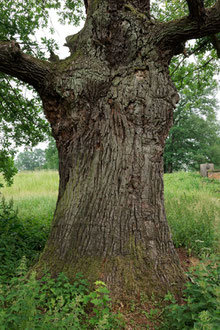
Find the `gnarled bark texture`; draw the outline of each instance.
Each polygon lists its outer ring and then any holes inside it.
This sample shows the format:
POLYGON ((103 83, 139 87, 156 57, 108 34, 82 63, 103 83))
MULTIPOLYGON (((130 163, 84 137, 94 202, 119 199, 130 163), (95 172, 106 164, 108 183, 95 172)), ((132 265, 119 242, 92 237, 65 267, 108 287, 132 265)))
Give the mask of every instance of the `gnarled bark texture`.
MULTIPOLYGON (((99 279, 105 281, 116 295, 123 291, 129 294, 143 290, 149 294, 153 292, 161 293, 180 287, 184 277, 171 239, 164 208, 163 183, 163 163, 162 158, 165 140, 172 122, 172 112, 178 100, 178 94, 169 76, 168 66, 172 56, 182 51, 182 43, 191 38, 215 33, 220 30, 219 1, 216 7, 202 11, 202 27, 198 22, 197 8, 188 1, 189 8, 193 8, 190 16, 174 22, 160 23, 153 21, 149 14, 149 1, 140 1, 92 0, 86 1, 88 16, 83 30, 76 35, 67 38, 67 43, 72 55, 67 59, 53 64, 34 62, 42 70, 37 69, 42 79, 28 81, 20 69, 17 76, 33 85, 39 92, 42 97, 45 113, 51 125, 53 134, 58 147, 60 163, 59 171, 60 177, 59 195, 51 233, 45 249, 36 268, 39 272, 46 268, 54 273, 65 271, 71 278, 81 271, 92 281, 99 279)), ((4 60, 8 53, 17 58, 17 63, 24 60, 24 56, 14 44, 7 48, 5 43, 0 44, 0 59, 4 60)), ((9 67, 0 64, 0 70, 9 73, 9 67)))

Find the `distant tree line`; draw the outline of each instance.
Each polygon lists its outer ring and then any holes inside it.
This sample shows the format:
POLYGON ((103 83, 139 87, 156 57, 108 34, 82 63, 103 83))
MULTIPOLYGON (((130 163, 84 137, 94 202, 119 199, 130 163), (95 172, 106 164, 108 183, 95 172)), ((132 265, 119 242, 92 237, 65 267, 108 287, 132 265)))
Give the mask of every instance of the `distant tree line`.
POLYGON ((19 153, 15 161, 15 166, 16 166, 18 170, 22 171, 23 170, 29 170, 31 171, 39 169, 52 169, 57 170, 58 168, 58 158, 56 146, 54 140, 53 141, 51 137, 48 146, 45 150, 37 148, 33 150, 26 150, 22 152, 19 153))

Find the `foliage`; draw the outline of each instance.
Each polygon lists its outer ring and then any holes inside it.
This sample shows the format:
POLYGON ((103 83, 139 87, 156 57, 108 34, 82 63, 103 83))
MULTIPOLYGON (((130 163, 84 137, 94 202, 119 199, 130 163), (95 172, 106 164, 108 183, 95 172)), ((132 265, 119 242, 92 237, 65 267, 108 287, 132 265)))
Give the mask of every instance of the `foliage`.
POLYGON ((220 245, 220 211, 219 198, 220 182, 216 180, 211 180, 206 178, 202 178, 198 173, 189 173, 179 172, 165 175, 165 203, 168 222, 171 228, 172 236, 175 247, 186 247, 190 253, 199 254, 217 252, 220 245))
MULTIPOLYGON (((178 19, 184 16, 188 16, 188 9, 187 2, 185 1, 167 0, 165 1, 152 1, 151 6, 151 10, 153 14, 156 18, 157 19, 161 21, 168 21, 178 19)), ((216 0, 204 0, 205 7, 209 7, 213 5, 214 5, 215 1, 216 0)))
POLYGON ((0 316, 0 329, 52 329, 108 329, 121 329, 123 324, 118 315, 113 314, 110 309, 110 302, 109 291, 103 282, 96 282, 96 290, 89 292, 88 282, 78 273, 72 285, 65 275, 61 273, 56 279, 51 278, 49 274, 44 275, 41 279, 37 281, 33 272, 27 280, 26 271, 25 258, 23 258, 18 271, 18 275, 12 279, 9 284, 2 285, 0 293, 0 305, 1 309, 0 316))
POLYGON ((184 301, 182 305, 178 305, 174 298, 169 293, 166 297, 166 300, 172 303, 165 309, 165 318, 166 322, 162 328, 165 329, 208 329, 219 329, 220 319, 220 259, 214 256, 207 260, 199 264, 196 269, 189 274, 190 281, 186 282, 186 287, 184 291, 184 301))
MULTIPOLYGON (((49 57, 49 52, 58 49, 58 46, 53 38, 46 36, 37 41, 36 31, 46 27, 52 34, 55 28, 51 25, 50 14, 50 10, 56 10, 62 23, 68 22, 69 24, 78 25, 83 16, 82 5, 82 0, 68 0, 64 2, 55 0, 48 1, 40 0, 37 1, 33 0, 25 2, 18 0, 4 0, 0 2, 0 40, 14 40, 18 41, 21 47, 22 51, 42 59, 49 57)), ((4 74, 0 73, 0 129, 1 133, 0 142, 0 149, 9 154, 16 150, 17 147, 23 145, 30 147, 36 146, 40 142, 46 139, 50 131, 49 126, 43 115, 42 104, 39 97, 32 87, 4 74)), ((8 164, 0 153, 0 170, 4 175, 7 171, 6 168, 8 164)), ((13 173, 13 166, 11 166, 9 181, 13 173)))
POLYGON ((174 124, 170 131, 165 148, 164 156, 165 172, 171 172, 174 170, 186 169, 198 169, 200 163, 210 162, 215 164, 216 167, 219 167, 220 153, 220 124, 217 120, 217 112, 216 91, 217 83, 214 77, 216 69, 212 62, 205 64, 207 59, 199 57, 195 63, 187 63, 186 60, 178 67, 180 62, 179 59, 174 60, 171 66, 172 77, 180 93, 180 101, 174 112, 174 124), (197 70, 199 65, 204 66, 201 70, 197 70))
MULTIPOLYGON (((199 164, 205 162, 212 162, 219 168, 220 152, 220 124, 217 120, 217 111, 218 105, 216 101, 216 97, 217 85, 216 76, 219 72, 219 62, 215 60, 217 59, 216 51, 213 47, 212 38, 209 36, 188 42, 185 46, 183 53, 173 59, 170 65, 170 73, 180 95, 180 101, 177 107, 174 111, 174 121, 167 140, 164 155, 165 172, 177 171, 181 169, 198 169, 199 164)), ((175 19, 188 15, 188 7, 186 1, 158 1, 152 3, 152 11, 155 17, 162 21, 167 21, 175 19)), ((215 0, 206 0, 205 6, 210 6, 214 4, 215 0)))
POLYGON ((50 136, 48 146, 45 150, 45 156, 46 162, 45 160, 44 168, 48 169, 52 169, 57 170, 59 165, 58 162, 58 152, 56 146, 55 140, 51 137, 50 136))
MULTIPOLYGON (((8 153, 6 150, 0 150, 0 173, 4 174, 3 175, 4 181, 10 186, 13 182, 13 177, 17 172, 17 170, 14 164, 14 160, 13 159, 8 153)), ((3 185, 0 181, 0 187, 3 187, 3 185)))
POLYGON ((28 266, 34 262, 38 257, 40 252, 44 246, 48 235, 49 227, 44 224, 38 222, 30 219, 23 222, 18 216, 18 212, 13 207, 13 201, 8 202, 7 203, 3 197, 0 201, 0 258, 1 262, 0 275, 0 281, 4 282, 15 275, 16 268, 18 267, 19 262, 23 255, 26 255, 28 262, 28 266))
POLYGON ((38 148, 32 151, 29 151, 27 150, 18 154, 18 156, 15 162, 16 167, 20 170, 32 170, 39 169, 43 168, 43 167, 45 163, 45 154, 43 150, 38 148))

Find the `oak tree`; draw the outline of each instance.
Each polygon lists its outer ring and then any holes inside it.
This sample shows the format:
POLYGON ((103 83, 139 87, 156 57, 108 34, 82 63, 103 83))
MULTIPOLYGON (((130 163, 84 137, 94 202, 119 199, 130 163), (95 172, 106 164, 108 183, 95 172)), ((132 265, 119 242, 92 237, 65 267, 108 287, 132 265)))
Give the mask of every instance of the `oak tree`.
MULTIPOLYGON (((181 287, 184 276, 174 249, 164 209, 163 180, 163 163, 162 159, 165 141, 172 123, 173 111, 179 99, 177 91, 169 75, 169 65, 172 57, 184 51, 184 44, 187 40, 217 34, 220 30, 220 0, 210 7, 205 7, 203 0, 187 0, 188 14, 180 18, 165 22, 154 19, 150 10, 150 0, 86 0, 85 3, 87 16, 84 28, 78 34, 65 38, 71 54, 67 59, 50 62, 32 56, 23 51, 15 40, 0 42, 0 71, 33 86, 41 98, 46 117, 51 126, 58 150, 60 183, 58 199, 51 232, 47 244, 39 261, 35 268, 39 273, 48 268, 54 274, 64 270, 71 278, 80 271, 92 281, 100 279, 107 283, 116 297, 122 292, 130 294, 142 290, 149 294, 153 292, 161 293, 181 287)), ((218 41, 216 37, 214 47, 218 48, 218 41)))

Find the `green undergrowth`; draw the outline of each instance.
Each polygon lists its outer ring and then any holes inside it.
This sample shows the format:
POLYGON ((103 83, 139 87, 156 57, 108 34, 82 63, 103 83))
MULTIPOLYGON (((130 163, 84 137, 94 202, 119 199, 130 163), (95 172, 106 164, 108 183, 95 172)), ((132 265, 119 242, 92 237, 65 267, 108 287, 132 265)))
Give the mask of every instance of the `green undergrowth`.
POLYGON ((168 221, 170 226, 174 243, 176 247, 185 247, 189 253, 193 253, 199 255, 204 254, 216 253, 220 252, 219 245, 220 247, 220 181, 203 178, 197 173, 176 172, 178 173, 169 174, 165 175, 165 204, 168 221))
POLYGON ((35 262, 36 262, 46 242, 50 227, 50 222, 44 220, 40 221, 33 218, 25 219, 22 220, 18 215, 18 211, 13 207, 13 201, 8 202, 7 203, 3 197, 0 201, 0 258, 1 262, 0 269, 0 282, 6 282, 15 275, 16 270, 22 257, 25 255, 27 259, 28 266, 31 266, 35 262))
POLYGON ((145 305, 146 301, 140 301, 140 303, 131 305, 132 307, 132 313, 137 313, 138 309, 138 315, 144 315, 145 320, 142 320, 141 325, 136 326, 135 323, 130 322, 132 326, 132 329, 179 330, 219 330, 220 326, 220 257, 215 255, 210 255, 209 258, 204 259, 195 267, 187 273, 188 278, 185 287, 181 301, 177 301, 173 295, 169 292, 162 300, 156 300, 153 296, 150 302, 151 307, 146 309, 145 305))
POLYGON ((188 274, 189 280, 186 284, 186 287, 184 291, 183 302, 179 305, 173 296, 169 294, 166 296, 165 300, 170 303, 164 310, 163 319, 163 324, 159 329, 175 330, 190 329, 201 330, 199 329, 210 330, 218 330, 220 327, 220 258, 215 256, 211 256, 202 262, 192 271, 188 274))
POLYGON ((35 273, 33 273, 27 278, 26 273, 27 271, 25 258, 22 258, 21 263, 18 269, 16 276, 12 278, 8 284, 3 284, 0 288, 0 330, 17 329, 75 329, 123 329, 123 322, 121 316, 111 312, 111 301, 107 287, 103 282, 99 281, 95 282, 95 289, 91 291, 86 280, 79 274, 76 276, 75 281, 71 284, 66 276, 62 273, 55 279, 51 278, 50 274, 44 275, 40 280, 36 280, 35 273))

